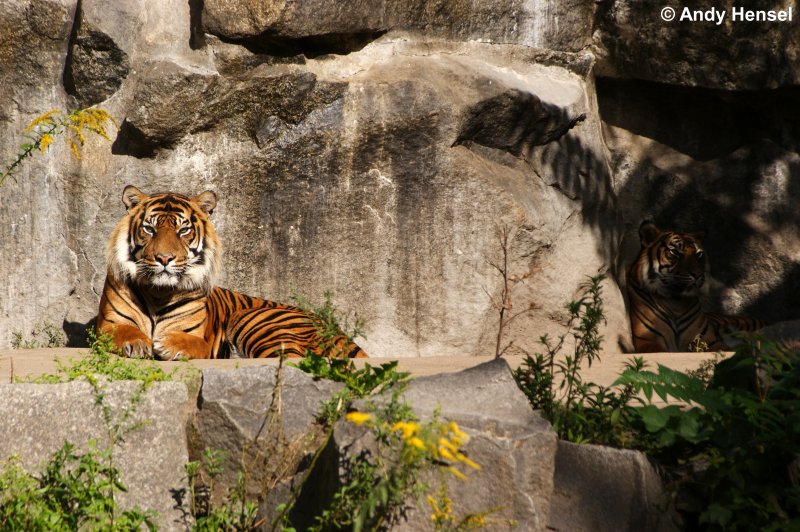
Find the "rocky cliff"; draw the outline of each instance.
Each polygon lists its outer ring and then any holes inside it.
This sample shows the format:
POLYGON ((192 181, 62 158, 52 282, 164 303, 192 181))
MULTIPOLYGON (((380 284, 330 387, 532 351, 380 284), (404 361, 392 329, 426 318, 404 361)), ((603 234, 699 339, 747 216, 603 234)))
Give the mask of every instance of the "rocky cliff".
POLYGON ((63 144, 34 159, 0 189, 0 343, 45 321, 63 326, 75 344, 95 314, 105 273, 104 243, 123 210, 120 193, 128 182, 146 191, 217 192, 220 203, 213 217, 226 249, 220 285, 285 302, 293 289, 317 299, 330 288, 340 308, 355 311, 368 321, 365 349, 374 355, 486 354, 493 349, 500 279, 491 265, 501 254, 497 230, 513 226, 510 272, 531 275, 512 294, 515 309, 532 308, 513 323, 508 339, 530 348, 541 334, 559 331, 565 304, 585 277, 606 271, 607 348, 628 335, 621 285, 625 268, 638 246, 634 234, 643 216, 684 230, 706 230, 711 267, 709 307, 775 319, 797 317, 798 213, 792 206, 798 169, 798 21, 722 27, 662 21, 655 10, 627 2, 406 0, 395 2, 178 1, 0 0, 0 157, 12 160, 25 124, 48 109, 101 105, 120 122, 112 144, 91 137, 77 162, 63 144))

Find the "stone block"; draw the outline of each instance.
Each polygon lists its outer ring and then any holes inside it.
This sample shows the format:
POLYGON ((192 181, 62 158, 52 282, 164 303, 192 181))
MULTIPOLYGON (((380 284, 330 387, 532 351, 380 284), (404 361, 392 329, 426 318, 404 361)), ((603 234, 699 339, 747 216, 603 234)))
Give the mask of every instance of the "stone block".
MULTIPOLYGON (((470 513, 494 510, 488 517, 493 526, 523 530, 545 530, 550 508, 557 437, 550 424, 533 412, 527 399, 517 386, 506 362, 500 359, 459 372, 418 378, 410 383, 403 397, 422 421, 430 421, 436 411, 440 420, 454 421, 471 437, 464 449, 466 455, 482 467, 479 471, 469 470, 466 482, 447 474, 444 478, 455 515, 462 517, 470 513)), ((334 436, 342 464, 364 452, 375 453, 375 442, 368 431, 342 420, 336 426, 334 436)), ((409 501, 409 509, 394 530, 432 530, 430 510, 424 501, 409 501)), ((424 478, 433 489, 438 489, 441 479, 436 474, 424 478)), ((363 409, 365 405, 357 403, 356 408, 363 409)))
POLYGON ((673 508, 671 497, 665 490, 657 473, 642 453, 594 445, 581 445, 559 440, 555 463, 554 487, 549 516, 548 529, 560 531, 578 532, 631 531, 671 532, 680 530, 679 519, 673 508))
MULTIPOLYGON (((246 489, 249 496, 260 501, 261 516, 271 521, 275 507, 289 499, 290 492, 297 487, 307 473, 313 455, 324 442, 324 432, 317 422, 322 403, 330 399, 343 388, 342 384, 326 380, 316 380, 307 373, 292 367, 282 367, 281 386, 275 387, 279 370, 275 365, 230 370, 212 369, 204 370, 196 417, 193 423, 190 452, 193 459, 198 459, 205 448, 225 452, 223 473, 217 483, 218 490, 212 496, 218 502, 230 487, 235 486, 238 472, 243 470, 247 479, 246 489)), ((334 480, 323 481, 323 477, 308 483, 298 501, 296 513, 304 510, 322 495, 316 489, 329 494, 334 480)))
POLYGON ((129 491, 116 494, 122 509, 136 507, 157 512, 156 522, 161 530, 185 530, 188 525, 186 510, 188 502, 184 467, 188 460, 186 445, 186 422, 187 390, 184 384, 176 382, 156 383, 140 394, 140 383, 127 381, 100 382, 101 404, 109 406, 110 424, 106 420, 95 389, 86 380, 59 384, 0 384, 0 417, 3 421, 3 429, 0 433, 0 462, 14 455, 18 455, 23 468, 32 473, 39 473, 44 463, 66 442, 74 444, 79 452, 88 451, 90 440, 96 440, 99 450, 109 446, 109 426, 133 427, 113 449, 114 466, 119 469, 122 482, 129 491), (134 404, 131 399, 141 396, 141 401, 134 404))

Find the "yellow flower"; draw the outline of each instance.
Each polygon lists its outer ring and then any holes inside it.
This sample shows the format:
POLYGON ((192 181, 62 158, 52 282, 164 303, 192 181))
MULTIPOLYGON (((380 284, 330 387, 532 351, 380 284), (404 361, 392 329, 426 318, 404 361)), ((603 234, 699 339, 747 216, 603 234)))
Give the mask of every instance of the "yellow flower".
POLYGON ((373 421, 373 415, 371 414, 356 411, 345 414, 346 420, 359 426, 365 423, 373 421))
POLYGON ((420 450, 425 450, 425 447, 426 448, 424 443, 420 438, 416 437, 412 437, 405 441, 408 445, 416 448, 420 450))
POLYGON ((480 470, 481 466, 475 462, 471 460, 463 454, 461 453, 457 453, 456 458, 461 462, 475 470, 480 470))
POLYGON ((75 143, 75 142, 70 139, 70 147, 74 156, 76 160, 80 160, 80 154, 78 148, 78 147, 75 143))
POLYGON ((61 114, 61 110, 55 109, 47 112, 34 119, 27 127, 24 131, 28 132, 32 131, 36 126, 45 122, 53 122, 52 116, 57 114, 61 114))
POLYGON ((439 447, 438 452, 439 456, 440 456, 445 459, 451 461, 455 461, 456 459, 448 450, 442 447, 439 447))
POLYGON ((41 152, 45 152, 50 144, 53 142, 54 138, 51 134, 45 134, 41 137, 40 142, 40 150, 41 152))
POLYGON ((469 436, 460 429, 455 421, 449 421, 448 428, 452 435, 451 439, 455 444, 459 446, 465 443, 469 440, 469 436))
POLYGON ((452 452, 456 452, 458 451, 458 447, 456 446, 451 442, 447 439, 443 437, 439 437, 438 442, 439 446, 447 449, 452 452))
POLYGON ((464 474, 454 467, 452 466, 451 466, 447 468, 449 472, 455 476, 456 477, 466 482, 467 478, 464 474))
POLYGON ((401 421, 396 423, 391 427, 390 431, 393 432, 400 430, 402 433, 402 437, 404 440, 408 440, 419 433, 420 428, 418 423, 401 421))

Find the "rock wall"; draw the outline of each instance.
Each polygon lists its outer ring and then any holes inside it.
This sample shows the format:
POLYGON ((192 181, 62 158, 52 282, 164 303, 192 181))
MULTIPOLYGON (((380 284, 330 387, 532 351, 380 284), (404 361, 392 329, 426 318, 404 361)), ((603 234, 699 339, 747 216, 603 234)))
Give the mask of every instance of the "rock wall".
MULTIPOLYGON (((612 279, 605 287, 609 348, 628 336, 620 275, 636 246, 629 237, 642 216, 652 216, 664 225, 708 225, 725 214, 739 221, 724 225, 740 246, 731 252, 724 240, 712 241, 712 304, 726 309, 763 310, 773 292, 783 297, 769 316, 793 314, 794 240, 790 177, 796 162, 797 116, 783 114, 769 89, 792 101, 797 58, 788 43, 779 69, 766 47, 763 77, 741 74, 741 83, 713 83, 699 75, 689 79, 663 61, 662 77, 642 73, 643 58, 629 54, 630 27, 646 29, 642 13, 619 2, 409 0, 397 3, 349 2, 346 9, 328 2, 119 1, 112 6, 98 0, 0 0, 0 117, 5 133, 0 140, 1 160, 13 159, 22 129, 34 117, 50 109, 99 104, 121 124, 111 146, 101 139, 88 139, 79 162, 61 144, 33 160, 0 189, 0 345, 7 345, 14 331, 26 332, 44 321, 62 325, 76 345, 95 313, 105 273, 104 244, 115 222, 124 212, 119 193, 128 182, 148 191, 217 192, 221 201, 213 217, 227 250, 219 285, 286 302, 293 288, 318 300, 330 288, 339 306, 368 320, 365 349, 373 355, 412 356, 489 353, 493 348, 500 280, 490 263, 499 258, 498 228, 513 225, 511 273, 532 273, 512 294, 516 309, 532 307, 509 331, 516 345, 530 349, 542 334, 559 332, 565 304, 585 277, 608 270, 612 279), (716 122, 691 122, 691 113, 658 105, 651 85, 627 77, 713 88, 718 92, 659 85, 678 106, 684 90, 727 105, 735 127, 726 129, 726 140, 713 140, 716 122), (734 121, 743 107, 752 108, 773 138, 750 137, 748 120, 734 121), (731 186, 735 201, 717 199, 733 168, 734 178, 759 186, 748 192, 731 186), (736 90, 762 88, 757 106, 736 90), (746 219, 741 206, 757 203, 756 221, 746 219), (781 223, 780 237, 766 245, 762 237, 781 223), (663 160, 651 160, 655 147, 674 150, 663 160), (652 172, 664 172, 664 185, 650 187, 652 172), (711 160, 695 153, 723 149, 711 160), (664 119, 653 122, 653 104, 664 119), (690 192, 697 201, 681 208, 690 192), (736 228, 751 231, 736 239, 736 228)), ((641 55, 664 56, 660 41, 642 39, 641 55)))

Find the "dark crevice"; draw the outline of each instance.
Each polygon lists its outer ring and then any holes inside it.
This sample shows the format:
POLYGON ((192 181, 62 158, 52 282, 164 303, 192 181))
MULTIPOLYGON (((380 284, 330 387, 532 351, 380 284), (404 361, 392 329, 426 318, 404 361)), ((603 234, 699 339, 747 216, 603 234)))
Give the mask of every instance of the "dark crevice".
POLYGON ((120 126, 117 136, 112 145, 112 154, 117 155, 127 155, 139 158, 151 158, 155 156, 157 150, 166 146, 160 145, 148 138, 126 120, 124 120, 120 126))
POLYGON ((787 150, 796 151, 800 148, 800 108, 795 104, 800 98, 800 88, 794 87, 755 91, 732 91, 691 87, 682 87, 646 81, 597 78, 597 96, 601 119, 606 123, 655 140, 700 161, 709 161, 729 154, 742 147, 764 139, 769 139, 787 150))
POLYGON ((82 18, 82 0, 78 0, 76 6, 73 22, 68 43, 67 52, 62 78, 64 88, 67 94, 74 96, 77 92, 73 75, 73 52, 76 44, 82 18))
POLYGON ((241 45, 254 54, 288 58, 301 55, 307 58, 315 58, 327 55, 346 55, 360 50, 386 33, 385 29, 381 31, 350 33, 334 33, 296 38, 279 37, 270 32, 266 32, 258 36, 241 39, 231 39, 220 37, 223 42, 241 45))
POLYGON ((204 0, 188 0, 190 15, 190 39, 189 44, 191 49, 195 50, 204 48, 206 45, 206 41, 202 23, 202 14, 204 6, 204 0))

